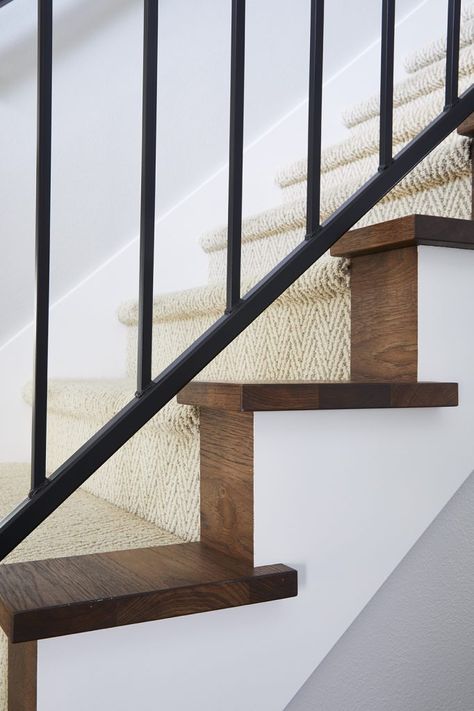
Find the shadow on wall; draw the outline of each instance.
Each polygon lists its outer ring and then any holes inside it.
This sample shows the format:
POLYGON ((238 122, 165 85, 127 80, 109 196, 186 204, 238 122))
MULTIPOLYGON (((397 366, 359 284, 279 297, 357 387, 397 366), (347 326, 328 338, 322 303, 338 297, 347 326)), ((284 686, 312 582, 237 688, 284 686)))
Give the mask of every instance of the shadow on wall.
POLYGON ((474 608, 472 602, 474 582, 474 472, 454 496, 287 707, 287 711, 413 711, 472 711, 474 707, 474 608))

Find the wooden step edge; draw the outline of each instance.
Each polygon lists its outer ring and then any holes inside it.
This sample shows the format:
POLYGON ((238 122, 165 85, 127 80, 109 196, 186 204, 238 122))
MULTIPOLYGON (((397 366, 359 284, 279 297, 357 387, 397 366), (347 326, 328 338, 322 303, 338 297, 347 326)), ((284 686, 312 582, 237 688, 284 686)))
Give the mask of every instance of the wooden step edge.
POLYGON ((452 407, 458 405, 458 383, 416 382, 271 382, 226 383, 192 381, 178 394, 178 403, 211 409, 244 412, 302 410, 433 407, 452 407))
POLYGON ((458 134, 470 138, 474 138, 474 113, 472 113, 457 129, 458 134))
POLYGON ((422 215, 411 215, 348 231, 331 249, 331 256, 351 258, 362 255, 420 245, 465 249, 474 249, 474 222, 469 220, 422 215))
POLYGON ((12 644, 150 621, 289 598, 297 595, 297 571, 282 564, 254 567, 218 552, 200 543, 186 543, 159 547, 4 565, 0 566, 0 623, 12 644))

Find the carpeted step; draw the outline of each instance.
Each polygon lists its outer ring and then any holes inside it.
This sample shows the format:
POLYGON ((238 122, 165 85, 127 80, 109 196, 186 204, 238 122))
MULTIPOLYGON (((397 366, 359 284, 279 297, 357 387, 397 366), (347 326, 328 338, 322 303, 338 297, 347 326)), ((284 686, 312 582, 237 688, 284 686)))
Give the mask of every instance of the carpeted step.
MULTIPOLYGON (((348 262, 326 256, 293 285, 207 367, 199 374, 199 379, 269 379, 273 380, 306 378, 338 380, 348 377, 350 321, 348 262)), ((175 358, 223 314, 225 309, 225 284, 221 282, 204 287, 157 297, 154 305, 153 372, 157 374, 175 358)), ((138 309, 136 302, 130 302, 120 309, 119 318, 129 329, 128 370, 131 375, 136 372, 136 356, 138 309)), ((254 280, 242 282, 243 294, 253 285, 254 280)))
MULTIPOLYGON (((48 410, 53 414, 66 414, 72 418, 82 419, 84 415, 103 424, 107 422, 134 397, 136 390, 136 380, 131 379, 94 379, 88 380, 56 379, 49 382, 48 391, 48 410)), ((198 432, 198 415, 194 408, 178 405, 175 401, 171 401, 167 406, 156 415, 151 424, 156 427, 164 428, 176 434, 184 436, 198 432)), ((29 405, 32 401, 32 386, 30 382, 24 389, 24 399, 29 405)))
MULTIPOLYGON (((415 213, 467 218, 471 217, 471 175, 470 144, 468 140, 453 133, 355 226, 359 227, 415 213)), ((301 159, 281 171, 277 179, 283 193, 284 205, 244 221, 242 255, 243 273, 257 278, 264 275, 303 239, 305 233, 306 161, 301 159)), ((369 178, 377 171, 379 142, 378 97, 373 97, 349 112, 353 126, 347 138, 323 151, 321 185, 321 219, 326 219, 369 178)), ((400 150, 442 110, 444 103, 444 60, 428 65, 395 88, 394 145, 396 151, 400 150)), ((209 258, 209 280, 225 279, 227 229, 219 229, 204 235, 200 241, 209 258)), ((467 88, 474 80, 474 25, 464 33, 464 49, 461 55, 461 70, 460 90, 467 88)), ((468 17, 474 17, 474 4, 466 10, 468 17)))
MULTIPOLYGON (((470 141, 454 132, 438 146, 403 180, 390 191, 390 199, 395 199, 417 191, 440 185, 466 173, 469 169, 470 141)), ((322 211, 327 212, 333 209, 335 202, 332 198, 333 192, 346 195, 356 185, 360 185, 374 174, 378 170, 379 157, 377 152, 371 155, 345 165, 322 175, 321 185, 322 193, 322 211)), ((288 203, 296 196, 303 197, 306 186, 307 160, 303 159, 293 164, 279 174, 279 184, 288 203)))
MULTIPOLYGON (((404 62, 404 68, 408 73, 413 74, 418 72, 427 66, 445 57, 446 53, 446 34, 428 45, 414 52, 407 56, 404 62)), ((474 3, 471 3, 462 9, 462 16, 460 36, 460 48, 466 46, 472 42, 474 38, 474 3)))
MULTIPOLYGON (((377 116, 368 120, 350 131, 348 137, 323 151, 321 168, 323 174, 370 156, 377 157, 379 149, 379 120, 377 116)), ((437 90, 426 96, 422 96, 399 108, 394 111, 394 124, 393 139, 395 152, 412 139, 422 130, 442 111, 444 104, 444 90, 437 90)), ((277 179, 278 183, 282 188, 295 181, 294 173, 300 173, 302 161, 298 161, 281 171, 277 179)), ((460 91, 469 88, 473 80, 473 74, 471 73, 460 80, 460 91)))
MULTIPOLYGON (((162 527, 186 540, 195 540, 199 534, 198 507, 199 502, 198 473, 199 424, 196 409, 179 405, 173 400, 163 409, 85 483, 84 489, 121 508, 162 527)), ((49 383, 48 456, 48 471, 53 471, 133 398, 136 389, 133 380, 104 381, 100 380, 57 380, 49 383)), ((31 385, 25 391, 25 400, 31 403, 31 385)))
MULTIPOLYGON (((310 378, 335 380, 349 377, 349 281, 346 261, 327 257, 301 279, 205 370, 201 377, 280 379, 310 378)), ((169 530, 186 540, 195 540, 199 534, 199 428, 196 410, 172 401, 85 483, 86 490, 169 530)), ((49 385, 48 470, 53 471, 60 465, 135 395, 135 382, 131 379, 107 381, 52 380, 49 385)), ((223 313, 225 306, 225 291, 222 284, 162 296, 155 300, 154 359, 153 367, 156 375, 223 313)), ((138 306, 132 303, 121 307, 119 319, 129 327, 129 373, 135 374, 138 306)), ((25 399, 31 403, 31 386, 25 390, 25 399)))
MULTIPOLYGON (((394 148, 398 151, 432 120, 443 109, 444 101, 446 38, 443 38, 410 56, 406 61, 408 70, 413 70, 413 74, 394 87, 394 148)), ((346 110, 344 114, 345 123, 351 129, 346 139, 323 151, 322 160, 323 183, 328 191, 348 181, 365 178, 377 168, 379 140, 379 96, 375 95, 346 110)), ((462 30, 460 61, 460 92, 469 87, 474 80, 474 2, 464 10, 464 22, 462 30)), ((288 199, 294 199, 296 193, 291 187, 306 180, 306 161, 298 161, 281 171, 276 181, 288 195, 288 199)), ((425 173, 429 178, 431 166, 427 162, 425 173)))
MULTIPOLYGON (((322 154, 321 169, 323 174, 368 156, 377 155, 379 150, 379 121, 377 116, 350 130, 346 139, 323 150, 322 154)), ((429 94, 421 96, 394 110, 394 126, 393 135, 394 151, 398 150, 404 144, 415 137, 443 110, 445 97, 444 90, 439 89, 429 94)), ((461 78, 459 85, 460 92, 469 88, 473 80, 472 73, 461 78)), ((291 181, 292 165, 278 178, 278 183, 291 181)))
MULTIPOLYGON (((403 180, 358 223, 357 227, 364 226, 411 214, 417 213, 469 219, 471 215, 471 177, 470 141, 454 133, 435 150, 403 180)), ((282 183, 288 200, 286 204, 244 220, 242 257, 243 273, 262 277, 292 250, 304 238, 306 215, 306 161, 300 161, 292 166, 282 183)), ((325 220, 377 170, 377 156, 373 155, 350 164, 322 176, 321 213, 325 220)), ((224 279, 226 271, 227 230, 221 229, 207 234, 202 239, 201 243, 209 258, 209 274, 211 279, 224 279)))
MULTIPOLYGON (((430 64, 405 80, 398 83, 394 90, 394 108, 398 108, 420 97, 444 88, 446 73, 446 63, 444 55, 440 60, 430 64)), ((344 123, 347 128, 353 128, 379 115, 380 105, 379 95, 377 94, 349 108, 342 114, 344 123)), ((461 77, 468 76, 474 72, 474 49, 472 45, 474 38, 474 22, 470 24, 471 30, 470 43, 460 51, 459 62, 459 73, 461 77)))
MULTIPOLYGON (((180 539, 173 535, 80 489, 6 558, 5 563, 45 559, 100 552, 124 550, 132 548, 157 546, 179 543, 180 539)), ((24 498, 29 489, 29 466, 21 464, 0 464, 0 487, 2 494, 0 502, 0 516, 6 515, 24 498)), ((0 630, 0 709, 7 709, 7 638, 0 630)))
MULTIPOLYGON (((349 278, 346 260, 327 257, 295 284, 201 374, 200 378, 236 379, 291 379, 304 378, 335 380, 347 378, 349 374, 349 278)), ((195 540, 199 534, 199 427, 196 410, 179 405, 173 400, 83 485, 86 490, 174 533, 186 540, 195 540)), ((60 465, 134 396, 135 382, 131 380, 87 381, 57 380, 49 383, 48 468, 51 472, 60 465)), ((154 350, 153 371, 156 375, 223 314, 225 306, 225 287, 220 284, 157 297, 154 309, 154 350)), ((129 372, 133 378, 136 371, 137 303, 129 303, 120 308, 120 320, 129 327, 129 372)), ((25 390, 25 399, 31 403, 31 386, 25 390)))

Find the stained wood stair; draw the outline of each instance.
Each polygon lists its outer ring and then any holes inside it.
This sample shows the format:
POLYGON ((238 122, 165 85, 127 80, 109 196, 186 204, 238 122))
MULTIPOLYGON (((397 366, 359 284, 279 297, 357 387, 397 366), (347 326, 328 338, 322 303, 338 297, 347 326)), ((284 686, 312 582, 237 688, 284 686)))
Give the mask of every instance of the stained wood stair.
POLYGON ((5 565, 0 580, 0 611, 1 625, 13 643, 23 642, 221 609, 291 597, 297 595, 297 572, 283 564, 256 568, 197 542, 166 546, 5 565))
POLYGON ((307 410, 427 407, 443 407, 456 406, 458 402, 458 387, 456 383, 398 382, 288 382, 210 383, 195 381, 182 390, 178 397, 180 403, 214 409, 241 412, 307 410))

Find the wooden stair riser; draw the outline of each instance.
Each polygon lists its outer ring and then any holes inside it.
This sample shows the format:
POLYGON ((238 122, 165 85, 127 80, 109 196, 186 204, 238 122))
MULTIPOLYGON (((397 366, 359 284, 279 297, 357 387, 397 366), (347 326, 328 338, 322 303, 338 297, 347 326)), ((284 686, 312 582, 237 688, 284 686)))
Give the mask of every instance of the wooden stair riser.
POLYGON ((474 249, 474 223, 470 221, 428 216, 414 215, 351 231, 342 237, 331 250, 331 255, 351 258, 351 381, 373 380, 402 381, 416 381, 418 377, 418 251, 421 245, 467 249, 474 249))
POLYGON ((416 381, 418 377, 418 293, 418 258, 416 246, 402 249, 353 257, 351 265, 351 381, 369 380, 416 381))
POLYGON ((36 641, 19 644, 12 644, 9 640, 8 647, 8 707, 7 711, 36 711, 37 707, 37 643, 36 641))
POLYGON ((253 566, 254 560, 254 434, 253 412, 233 412, 202 408, 200 412, 200 482, 201 504, 201 542, 225 554, 236 558, 253 566))

